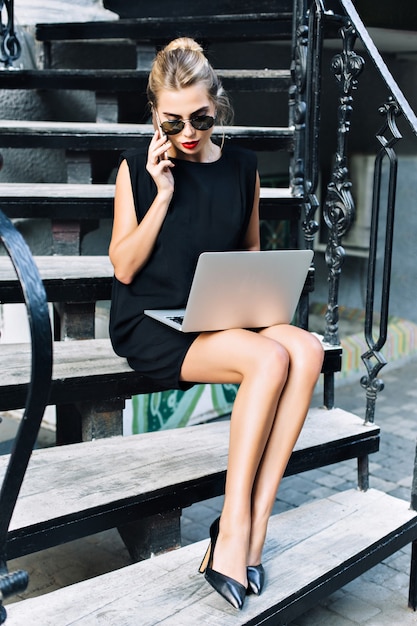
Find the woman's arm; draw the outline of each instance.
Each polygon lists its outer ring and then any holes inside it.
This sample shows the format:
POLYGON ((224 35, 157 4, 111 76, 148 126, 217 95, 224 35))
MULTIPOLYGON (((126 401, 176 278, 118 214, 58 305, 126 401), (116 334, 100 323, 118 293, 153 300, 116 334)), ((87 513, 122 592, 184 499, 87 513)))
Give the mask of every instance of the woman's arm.
POLYGON ((252 251, 260 250, 260 241, 259 218, 259 207, 260 185, 259 175, 257 172, 255 186, 254 201, 250 219, 243 244, 243 248, 252 251))
POLYGON ((172 197, 174 186, 173 178, 170 168, 174 166, 173 162, 162 159, 163 152, 167 150, 165 138, 160 139, 158 131, 151 141, 148 154, 147 169, 155 181, 157 188, 157 195, 139 225, 137 221, 129 169, 125 160, 121 163, 116 179, 113 228, 109 251, 109 255, 114 268, 116 278, 123 283, 129 284, 144 265, 150 256, 163 223, 172 197))

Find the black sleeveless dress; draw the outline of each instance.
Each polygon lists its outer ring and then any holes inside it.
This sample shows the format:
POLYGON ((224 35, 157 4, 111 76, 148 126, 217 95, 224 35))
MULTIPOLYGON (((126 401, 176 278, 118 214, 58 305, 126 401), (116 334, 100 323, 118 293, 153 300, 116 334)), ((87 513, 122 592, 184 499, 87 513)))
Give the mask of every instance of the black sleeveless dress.
MULTIPOLYGON (((247 229, 253 205, 257 166, 255 153, 236 147, 227 147, 219 160, 212 163, 201 163, 175 159, 173 171, 175 182, 174 194, 151 256, 148 262, 127 286, 114 278, 110 318, 110 336, 114 350, 118 355, 126 357, 131 367, 149 380, 150 385, 162 389, 186 389, 193 385, 179 381, 182 363, 190 346, 197 336, 197 333, 181 333, 143 315, 144 309, 181 308, 185 307, 198 257, 204 251, 224 251, 240 249, 247 229)), ((145 169, 147 154, 141 151, 128 151, 121 157, 126 159, 129 168, 137 217, 139 223, 152 203, 156 193, 154 181, 145 169)))

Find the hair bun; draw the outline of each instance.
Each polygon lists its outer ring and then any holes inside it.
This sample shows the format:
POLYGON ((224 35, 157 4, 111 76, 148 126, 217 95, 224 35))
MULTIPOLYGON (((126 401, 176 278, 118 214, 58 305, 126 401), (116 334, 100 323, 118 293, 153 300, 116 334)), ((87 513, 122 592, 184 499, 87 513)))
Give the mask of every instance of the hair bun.
POLYGON ((203 53, 203 49, 194 39, 187 37, 180 37, 173 40, 165 47, 165 51, 170 51, 178 49, 183 50, 190 50, 195 52, 199 52, 203 53))

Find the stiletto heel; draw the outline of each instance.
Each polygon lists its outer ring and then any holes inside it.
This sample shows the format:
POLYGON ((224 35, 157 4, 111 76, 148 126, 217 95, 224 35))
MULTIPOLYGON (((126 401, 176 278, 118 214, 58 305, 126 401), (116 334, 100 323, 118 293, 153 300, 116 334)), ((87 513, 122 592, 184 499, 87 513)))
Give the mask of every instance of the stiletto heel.
POLYGON ((209 560, 211 549, 211 541, 206 551, 198 571, 200 572, 198 573, 204 573, 206 570, 209 560))
POLYGON ((248 589, 248 593, 252 593, 259 596, 261 593, 264 585, 265 579, 265 572, 262 564, 255 566, 247 566, 248 589))
POLYGON ((210 535, 211 541, 201 563, 199 570, 200 573, 205 573, 205 579, 219 594, 235 608, 240 610, 243 606, 247 591, 246 587, 234 579, 212 569, 213 556, 216 543, 219 532, 219 526, 220 518, 217 518, 210 527, 210 535))

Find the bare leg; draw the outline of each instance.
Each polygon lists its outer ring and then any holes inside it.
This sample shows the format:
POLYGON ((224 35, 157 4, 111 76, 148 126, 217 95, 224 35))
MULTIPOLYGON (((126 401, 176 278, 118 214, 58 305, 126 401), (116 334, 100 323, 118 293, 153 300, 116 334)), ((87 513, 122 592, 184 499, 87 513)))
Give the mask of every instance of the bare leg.
POLYGON ((279 402, 275 418, 256 477, 252 497, 252 517, 250 545, 248 555, 248 565, 256 565, 260 563, 268 522, 274 503, 279 485, 291 454, 304 422, 310 403, 315 384, 321 371, 323 356, 323 350, 317 339, 310 334, 295 327, 280 326, 263 330, 263 334, 273 338, 286 348, 290 357, 289 375, 279 402))
POLYGON ((213 569, 233 578, 247 586, 246 571, 251 524, 252 491, 255 478, 275 417, 281 393, 287 380, 289 360, 287 350, 274 340, 249 331, 238 329, 200 335, 188 351, 182 367, 183 380, 217 383, 231 382, 240 384, 231 416, 229 454, 224 505, 221 518, 220 531, 214 556, 213 569))

